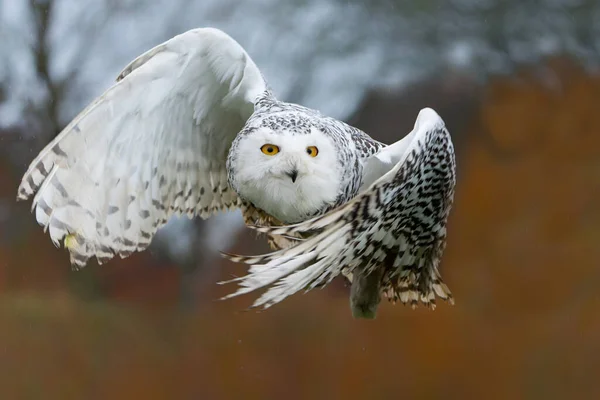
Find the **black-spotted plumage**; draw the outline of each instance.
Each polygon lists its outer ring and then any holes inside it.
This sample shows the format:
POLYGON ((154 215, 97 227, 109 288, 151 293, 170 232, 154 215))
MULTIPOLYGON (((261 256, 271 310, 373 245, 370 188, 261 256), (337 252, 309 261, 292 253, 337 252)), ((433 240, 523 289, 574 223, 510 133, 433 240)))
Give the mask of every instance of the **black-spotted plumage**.
POLYGON ((412 133, 391 145, 380 143, 354 127, 305 107, 276 100, 258 68, 237 41, 215 28, 199 28, 180 34, 137 57, 118 75, 117 82, 83 110, 31 163, 19 186, 17 198, 22 201, 33 196, 32 211, 55 245, 63 244, 69 251, 73 267, 84 267, 93 256, 102 264, 116 255, 124 257, 148 247, 157 230, 176 214, 206 218, 219 211, 241 207, 246 224, 258 224, 278 251, 267 256, 231 258, 253 264, 236 295, 275 284, 255 305, 269 306, 300 289, 322 285, 341 273, 352 280, 351 301, 354 316, 372 318, 381 294, 403 302, 433 304, 434 296, 452 299, 437 270, 445 240, 445 227, 454 189, 454 157, 450 138, 439 116, 432 109, 421 110, 412 133), (272 154, 261 152, 267 142, 272 154))
POLYGON ((434 309, 436 296, 452 302, 452 295, 442 280, 438 270, 446 239, 446 224, 453 200, 455 181, 455 160, 451 138, 442 121, 432 109, 423 109, 419 115, 413 131, 404 139, 407 143, 403 155, 393 168, 347 204, 322 216, 292 226, 256 228, 261 232, 278 235, 315 234, 291 247, 261 256, 243 256, 227 255, 231 260, 251 264, 248 276, 235 279, 241 287, 233 296, 265 287, 270 287, 252 306, 269 307, 295 292, 325 284, 341 273, 352 281, 351 306, 355 317, 374 318, 381 294, 394 302, 398 301, 416 306, 420 302, 434 309))

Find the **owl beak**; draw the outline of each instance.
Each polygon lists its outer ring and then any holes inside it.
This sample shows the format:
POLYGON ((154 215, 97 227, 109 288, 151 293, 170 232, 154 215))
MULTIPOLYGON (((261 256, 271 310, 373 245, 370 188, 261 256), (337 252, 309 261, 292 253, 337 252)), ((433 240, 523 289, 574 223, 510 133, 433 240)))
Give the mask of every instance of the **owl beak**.
POLYGON ((291 179, 294 184, 296 180, 298 175, 298 170, 296 169, 291 170, 293 171, 286 172, 286 176, 287 174, 291 179))

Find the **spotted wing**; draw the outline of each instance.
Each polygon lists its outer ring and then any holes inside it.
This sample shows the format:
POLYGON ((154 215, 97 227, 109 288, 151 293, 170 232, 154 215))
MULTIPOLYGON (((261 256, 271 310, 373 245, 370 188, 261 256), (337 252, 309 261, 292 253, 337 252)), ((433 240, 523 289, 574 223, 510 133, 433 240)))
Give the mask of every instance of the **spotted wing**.
POLYGON ((58 246, 61 240, 70 251, 72 265, 83 266, 94 255, 102 263, 117 254, 123 257, 147 247, 156 231, 174 214, 200 215, 205 218, 217 211, 238 205, 238 197, 227 185, 226 159, 231 143, 253 111, 255 98, 267 89, 259 69, 239 44, 220 30, 209 28, 192 30, 177 36, 143 54, 127 66, 117 79, 116 83, 79 114, 33 161, 24 176, 18 190, 18 200, 24 200, 36 193, 32 206, 38 222, 48 231, 53 242, 58 246))
POLYGON ((271 234, 286 235, 318 233, 289 248, 259 256, 226 255, 229 259, 251 265, 248 275, 233 280, 239 282, 240 288, 227 298, 265 287, 269 288, 252 306, 266 308, 303 289, 308 290, 327 283, 341 273, 349 277, 376 273, 380 277, 376 302, 382 293, 393 301, 398 300, 416 305, 419 301, 430 306, 435 305, 435 296, 452 301, 451 293, 441 279, 438 268, 446 240, 446 222, 452 204, 455 182, 455 163, 453 147, 450 136, 441 118, 431 109, 423 109, 419 114, 412 132, 396 144, 386 147, 367 162, 367 167, 366 180, 379 173, 378 177, 350 202, 322 216, 294 225, 282 227, 262 227, 257 230, 271 234))

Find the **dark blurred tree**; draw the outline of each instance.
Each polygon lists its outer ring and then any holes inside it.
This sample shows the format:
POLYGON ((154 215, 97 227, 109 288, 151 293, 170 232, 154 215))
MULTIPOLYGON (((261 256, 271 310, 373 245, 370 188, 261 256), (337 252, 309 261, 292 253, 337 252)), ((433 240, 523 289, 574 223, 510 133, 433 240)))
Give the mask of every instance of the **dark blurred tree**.
MULTIPOLYGON (((26 0, 26 7, 32 35, 29 39, 31 60, 35 71, 36 81, 44 95, 42 101, 33 97, 25 99, 26 105, 17 125, 9 129, 0 130, 3 145, 0 149, 0 155, 12 160, 22 167, 9 170, 18 178, 32 156, 41 150, 52 138, 58 134, 78 110, 69 109, 68 95, 78 89, 78 82, 81 68, 89 57, 97 41, 97 34, 110 18, 121 17, 136 10, 146 0, 130 0, 126 1, 102 0, 102 5, 78 10, 71 18, 73 31, 79 40, 73 43, 68 55, 75 62, 70 65, 68 71, 61 75, 52 72, 53 65, 58 57, 64 57, 65 50, 53 45, 52 36, 57 28, 57 9, 60 5, 58 0, 26 0)), ((206 264, 207 256, 200 237, 203 232, 202 221, 196 221, 188 226, 187 239, 192 241, 191 251, 183 256, 174 256, 170 250, 168 237, 151 247, 151 251, 156 252, 158 260, 173 262, 182 267, 183 274, 181 296, 184 307, 194 304, 194 294, 198 289, 197 280, 193 278, 198 267, 206 264)), ((97 278, 96 267, 91 267, 70 275, 74 292, 87 299, 94 299, 103 297, 102 281, 97 278)), ((166 36, 170 36, 176 29, 175 21, 165 21, 161 28, 166 31, 166 36)), ((0 81, 0 103, 7 98, 1 94, 10 89, 11 80, 0 81)), ((17 226, 16 219, 10 226, 17 226)), ((183 7, 187 0, 180 1, 183 7)))

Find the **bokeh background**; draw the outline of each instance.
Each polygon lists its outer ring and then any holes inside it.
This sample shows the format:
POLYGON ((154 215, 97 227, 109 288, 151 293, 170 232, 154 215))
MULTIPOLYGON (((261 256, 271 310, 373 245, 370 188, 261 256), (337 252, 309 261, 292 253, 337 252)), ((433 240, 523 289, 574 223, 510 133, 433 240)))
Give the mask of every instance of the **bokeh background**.
POLYGON ((592 0, 369 0, 0 0, 0 399, 398 399, 600 399, 600 207, 600 3, 592 0), (71 272, 66 251, 55 249, 29 212, 30 203, 15 203, 17 184, 30 161, 76 113, 111 84, 122 67, 143 51, 183 31, 201 25, 223 28, 246 48, 280 98, 313 107, 358 126, 379 140, 391 143, 410 131, 419 109, 430 105, 446 120, 457 150, 458 182, 442 273, 456 298, 456 306, 441 305, 434 311, 383 304, 375 321, 355 321, 350 316, 347 286, 340 280, 321 290, 294 296, 265 312, 244 312, 256 294, 222 302, 215 300, 235 288, 215 283, 245 270, 220 259, 218 249, 251 254, 267 249, 263 242, 244 229, 238 212, 205 221, 173 220, 158 234, 150 250, 100 267, 94 264, 79 272, 71 272))

